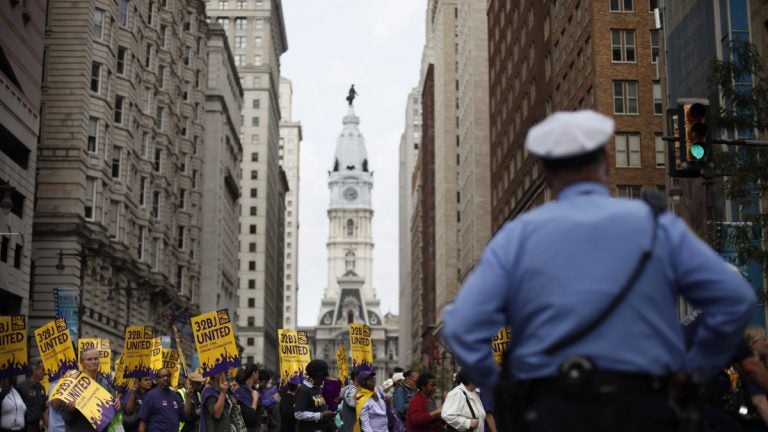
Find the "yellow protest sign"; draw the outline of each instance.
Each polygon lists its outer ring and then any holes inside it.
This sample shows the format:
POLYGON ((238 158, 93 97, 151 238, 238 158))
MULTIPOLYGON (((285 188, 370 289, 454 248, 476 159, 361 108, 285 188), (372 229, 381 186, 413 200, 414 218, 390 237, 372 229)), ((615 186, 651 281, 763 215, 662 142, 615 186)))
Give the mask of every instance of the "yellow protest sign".
POLYGON ((97 338, 82 338, 77 341, 78 345, 78 357, 79 359, 82 352, 87 349, 96 349, 99 353, 99 373, 106 377, 109 377, 111 370, 111 342, 109 339, 97 338))
POLYGON ((299 358, 298 356, 300 371, 304 371, 305 367, 311 360, 311 353, 308 336, 306 331, 296 331, 298 341, 298 345, 306 348, 299 350, 299 358))
POLYGON ((71 369, 77 369, 77 363, 71 337, 64 318, 56 318, 35 330, 35 337, 42 360, 45 372, 49 377, 51 381, 58 379, 61 373, 71 369))
POLYGON ((15 315, 13 316, 0 316, 0 378, 10 377, 25 374, 28 368, 28 359, 25 316, 21 315, 15 315))
POLYGON ((157 337, 152 339, 152 348, 150 356, 150 362, 151 376, 155 377, 157 373, 163 366, 162 341, 162 337, 157 337))
POLYGON ((298 337, 295 330, 283 329, 278 329, 279 355, 281 382, 286 383, 293 378, 297 378, 303 375, 303 370, 300 365, 299 360, 299 351, 305 349, 298 344, 298 337))
POLYGON ((239 367, 241 362, 235 339, 234 333, 227 309, 209 312, 191 318, 196 347, 204 377, 208 377, 227 372, 231 369, 239 367))
POLYGON ((171 381, 170 385, 175 388, 178 386, 180 371, 179 352, 175 349, 162 349, 162 367, 166 368, 170 371, 171 375, 171 381))
POLYGON ((63 376, 51 392, 50 400, 57 399, 66 403, 73 402, 76 409, 87 419, 97 432, 104 430, 116 413, 112 395, 97 382, 84 373, 77 371, 70 371, 63 376))
POLYGON ((345 383, 349 375, 347 357, 347 353, 345 349, 344 345, 340 345, 336 353, 337 364, 339 377, 345 383))
POLYGON ((511 328, 510 326, 506 326, 501 328, 497 334, 492 337, 491 342, 491 346, 494 358, 494 359, 498 365, 502 364, 504 354, 508 347, 510 342, 511 328))
POLYGON ((153 340, 154 336, 152 327, 146 326, 130 326, 126 328, 125 344, 123 352, 124 376, 128 378, 139 378, 145 376, 151 376, 151 358, 153 346, 153 340))
POLYGON ((129 379, 125 377, 125 367, 122 355, 116 360, 115 365, 115 371, 113 379, 113 386, 117 389, 125 389, 129 387, 129 379))
POLYGON ((356 323, 350 323, 349 326, 352 363, 353 368, 356 368, 361 365, 373 366, 372 344, 371 339, 370 328, 364 324, 356 323))

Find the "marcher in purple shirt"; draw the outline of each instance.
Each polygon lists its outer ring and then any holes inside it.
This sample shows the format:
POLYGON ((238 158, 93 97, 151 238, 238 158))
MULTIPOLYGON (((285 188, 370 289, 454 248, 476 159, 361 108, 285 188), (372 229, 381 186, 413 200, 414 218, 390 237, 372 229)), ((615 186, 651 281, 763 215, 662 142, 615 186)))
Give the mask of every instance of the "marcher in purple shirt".
POLYGON ((179 430, 180 422, 184 414, 183 407, 183 403, 178 393, 170 388, 170 371, 166 368, 158 370, 157 377, 158 386, 154 389, 150 391, 144 396, 139 415, 139 432, 170 432, 179 430))

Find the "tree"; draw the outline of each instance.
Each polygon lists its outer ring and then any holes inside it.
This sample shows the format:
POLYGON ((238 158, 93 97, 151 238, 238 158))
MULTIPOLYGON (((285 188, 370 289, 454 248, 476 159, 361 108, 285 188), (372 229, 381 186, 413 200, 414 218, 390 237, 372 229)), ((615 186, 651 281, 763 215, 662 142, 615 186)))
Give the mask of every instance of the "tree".
MULTIPOLYGON (((718 89, 721 103, 713 112, 710 120, 713 130, 723 132, 738 132, 741 138, 764 136, 768 133, 768 80, 763 61, 756 47, 747 41, 734 41, 730 47, 730 59, 712 61, 708 81, 712 89, 718 89)), ((753 259, 762 266, 764 274, 768 272, 768 252, 764 241, 768 232, 764 229, 768 224, 768 147, 737 147, 729 146, 728 150, 715 153, 715 169, 725 175, 725 195, 738 205, 739 219, 748 223, 733 230, 740 264, 753 259)))

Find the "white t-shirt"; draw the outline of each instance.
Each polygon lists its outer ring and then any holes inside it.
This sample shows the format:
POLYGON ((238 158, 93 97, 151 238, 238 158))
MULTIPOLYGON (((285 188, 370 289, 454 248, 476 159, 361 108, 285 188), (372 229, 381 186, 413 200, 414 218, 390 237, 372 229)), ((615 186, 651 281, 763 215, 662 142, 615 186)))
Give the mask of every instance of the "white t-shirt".
POLYGON ((15 388, 11 387, 10 391, 4 398, 0 407, 0 429, 11 430, 23 430, 25 425, 25 416, 26 406, 20 395, 15 388))

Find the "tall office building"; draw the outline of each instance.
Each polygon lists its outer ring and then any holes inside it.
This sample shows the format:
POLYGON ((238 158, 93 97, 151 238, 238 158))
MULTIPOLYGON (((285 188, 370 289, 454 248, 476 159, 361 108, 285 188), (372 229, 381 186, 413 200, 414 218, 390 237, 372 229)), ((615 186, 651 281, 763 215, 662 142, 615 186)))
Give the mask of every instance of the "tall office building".
POLYGON ((662 89, 656 66, 660 51, 659 31, 655 29, 654 10, 657 2, 636 0, 576 0, 544 1, 522 0, 510 1, 490 0, 487 5, 489 58, 495 59, 490 65, 490 128, 491 177, 497 180, 491 186, 491 201, 493 230, 528 209, 552 198, 535 158, 524 150, 524 140, 528 129, 554 111, 590 108, 613 117, 616 123, 616 137, 608 144, 609 187, 616 196, 636 198, 643 187, 665 189, 665 143, 661 140, 663 129, 662 89))
POLYGON ((0 28, 0 315, 26 314, 29 308, 30 266, 36 164, 42 80, 46 6, 45 2, 12 2, 0 3, 0 20, 3 24, 0 28))
POLYGON ((419 187, 414 186, 410 192, 419 195, 420 239, 410 241, 420 243, 419 270, 412 267, 408 271, 420 273, 417 302, 421 304, 419 327, 412 352, 415 358, 429 359, 441 354, 439 348, 442 317, 439 311, 454 298, 461 282, 475 264, 490 234, 489 151, 487 19, 483 2, 468 0, 429 0, 427 10, 427 41, 424 51, 420 80, 422 111, 422 138, 419 150, 419 187))
POLYGON ((173 0, 151 1, 117 1, 81 0, 49 3, 46 34, 41 135, 38 154, 38 188, 33 236, 34 278, 30 324, 34 328, 58 315, 66 315, 84 337, 105 337, 122 342, 126 325, 153 325, 169 335, 171 325, 185 326, 190 315, 196 313, 200 295, 200 246, 202 194, 203 123, 207 81, 207 30, 203 1, 173 0))
POLYGON ((280 56, 288 49, 281 0, 214 0, 205 2, 209 19, 219 23, 227 33, 244 93, 244 106, 242 113, 241 142, 243 146, 241 214, 240 221, 240 240, 239 301, 237 327, 238 340, 243 347, 243 360, 260 362, 273 370, 277 369, 278 355, 277 331, 283 324, 283 241, 281 181, 279 161, 279 136, 280 108, 279 104, 280 56))
MULTIPOLYGON (((420 92, 418 88, 414 88, 408 95, 405 113, 405 129, 401 137, 399 151, 399 242, 400 246, 399 263, 399 315, 405 317, 412 317, 411 250, 412 237, 411 232, 411 221, 414 211, 413 190, 413 172, 416 165, 421 134, 421 109, 420 92)), ((411 345, 412 319, 404 319, 399 321, 399 343, 398 350, 401 362, 406 365, 411 363, 411 345)))
MULTIPOLYGON (((201 260, 201 285, 207 289, 200 291, 200 309, 205 312, 226 308, 233 313, 237 311, 239 234, 240 200, 241 194, 239 174, 243 153, 239 136, 243 98, 243 91, 239 81, 232 53, 224 30, 218 24, 209 24, 208 57, 208 81, 205 104, 204 160, 202 174, 202 231, 200 252, 201 260)), ((199 176, 193 173, 193 181, 200 181, 199 176)))
POLYGON ((299 215, 300 155, 301 150, 302 132, 301 123, 292 119, 292 101, 293 91, 291 81, 281 77, 279 94, 281 119, 280 124, 280 163, 285 173, 288 187, 285 197, 285 218, 284 267, 283 318, 282 328, 289 329, 295 329, 297 324, 298 269, 299 215))

